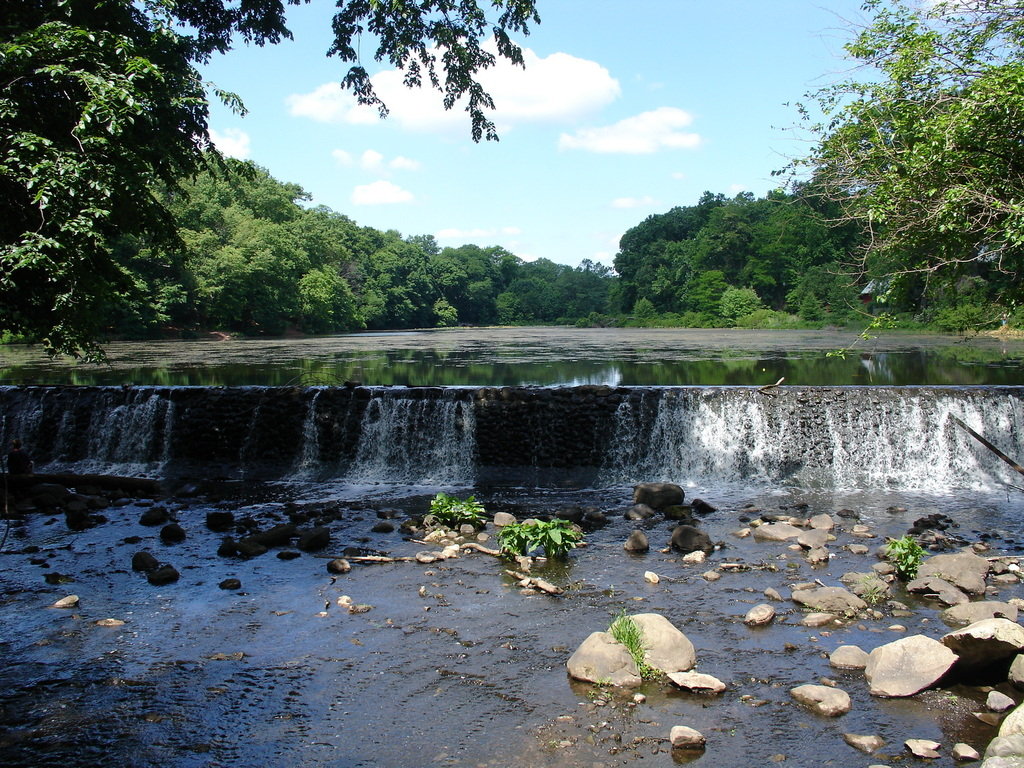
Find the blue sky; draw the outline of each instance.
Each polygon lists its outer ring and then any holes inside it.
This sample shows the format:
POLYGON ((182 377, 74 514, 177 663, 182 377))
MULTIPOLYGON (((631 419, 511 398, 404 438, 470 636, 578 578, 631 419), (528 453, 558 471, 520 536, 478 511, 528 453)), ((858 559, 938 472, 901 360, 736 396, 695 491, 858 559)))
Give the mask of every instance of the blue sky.
POLYGON ((536 0, 542 23, 518 41, 526 52, 526 70, 501 65, 484 77, 495 102, 500 142, 472 143, 468 116, 459 109, 444 113, 438 92, 401 89, 395 73, 373 61, 374 41, 364 42, 365 64, 392 113, 382 121, 373 109, 360 108, 337 85, 346 67, 327 56, 333 4, 320 1, 289 9, 288 18, 295 40, 263 48, 241 46, 207 65, 203 74, 217 86, 239 94, 250 112, 243 119, 218 104, 212 109, 211 126, 216 143, 228 154, 254 160, 281 180, 300 184, 314 199, 364 225, 410 235, 433 234, 442 247, 471 243, 502 246, 528 261, 540 257, 575 266, 586 258, 611 265, 622 233, 651 214, 695 203, 705 189, 730 196, 745 190, 760 196, 779 184, 770 174, 807 149, 794 105, 809 91, 834 81, 850 68, 841 51, 860 15, 860 0, 838 0, 828 3, 795 0, 536 0))

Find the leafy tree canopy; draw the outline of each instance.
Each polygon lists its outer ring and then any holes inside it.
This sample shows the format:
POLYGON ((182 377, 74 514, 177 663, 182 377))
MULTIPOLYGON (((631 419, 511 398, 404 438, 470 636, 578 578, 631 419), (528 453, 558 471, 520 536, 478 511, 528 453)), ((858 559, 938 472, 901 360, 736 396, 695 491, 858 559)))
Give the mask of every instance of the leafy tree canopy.
MULTIPOLYGON (((284 8, 301 0, 103 0, 30 0, 5 4, 0 26, 0 330, 42 339, 50 351, 98 358, 101 309, 131 294, 133 277, 112 257, 113 239, 123 235, 141 236, 159 245, 180 241, 172 218, 156 196, 159 189, 173 189, 217 156, 209 142, 207 91, 194 65, 229 50, 235 39, 262 46, 289 37, 284 8)), ((374 58, 403 69, 407 86, 427 84, 439 90, 448 109, 464 98, 474 139, 497 137, 486 112, 494 106, 474 76, 496 60, 482 44, 493 36, 498 54, 520 64, 523 57, 508 35, 528 32, 528 24, 538 22, 533 0, 387 0, 339 0, 333 23, 335 39, 327 53, 351 65, 342 82, 363 102, 387 110, 375 93, 354 41, 369 33, 378 38, 374 58)), ((314 278, 308 278, 304 302, 317 304, 314 278)), ((234 95, 214 92, 229 105, 243 109, 234 95)), ((238 256, 225 252, 226 264, 238 256)))
POLYGON ((850 78, 812 94, 826 118, 813 127, 819 144, 803 164, 812 168, 817 188, 828 198, 842 204, 844 217, 859 222, 869 233, 854 270, 868 278, 883 278, 891 294, 904 299, 939 292, 954 293, 964 276, 983 278, 999 302, 1010 307, 1020 298, 1024 248, 1024 30, 1024 6, 1017 0, 947 0, 928 2, 870 0, 863 5, 872 20, 845 48, 862 67, 850 78))

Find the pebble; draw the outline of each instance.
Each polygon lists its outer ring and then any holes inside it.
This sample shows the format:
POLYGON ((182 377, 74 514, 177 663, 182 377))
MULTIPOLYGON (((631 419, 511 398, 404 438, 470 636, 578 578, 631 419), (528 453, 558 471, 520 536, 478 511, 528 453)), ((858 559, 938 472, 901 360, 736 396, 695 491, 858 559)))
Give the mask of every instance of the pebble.
POLYGON ((658 584, 660 581, 660 577, 655 573, 651 571, 646 571, 644 574, 644 578, 646 582, 653 584, 658 584))
POLYGON ((716 571, 708 571, 701 575, 703 579, 709 582, 713 582, 717 581, 721 578, 721 574, 716 571))
POLYGON ((51 606, 55 608, 66 609, 73 608, 78 606, 80 601, 79 597, 76 595, 69 595, 59 599, 51 606))

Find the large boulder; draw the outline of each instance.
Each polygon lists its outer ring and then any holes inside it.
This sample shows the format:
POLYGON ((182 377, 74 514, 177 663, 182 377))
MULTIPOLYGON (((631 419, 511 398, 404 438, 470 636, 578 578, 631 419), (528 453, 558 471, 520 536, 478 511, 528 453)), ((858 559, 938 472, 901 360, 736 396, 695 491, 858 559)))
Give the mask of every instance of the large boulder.
POLYGON ((1011 604, 999 601, 979 601, 959 604, 942 611, 941 618, 948 624, 957 626, 968 625, 987 619, 996 618, 1003 618, 1016 622, 1018 615, 1018 609, 1011 604))
POLYGON ((848 590, 838 587, 820 587, 811 589, 794 590, 792 594, 792 600, 798 604, 815 611, 843 615, 851 615, 864 610, 868 607, 865 601, 848 590))
POLYGON ((957 659, 956 654, 940 642, 922 635, 913 635, 875 648, 869 655, 865 671, 871 695, 882 697, 902 697, 911 696, 936 684, 952 667, 957 659))
POLYGON ((676 550, 685 554, 698 551, 710 554, 714 549, 714 544, 708 535, 691 525, 679 525, 671 533, 671 547, 676 550))
POLYGON ((1012 658, 1024 650, 1024 627, 1017 623, 1003 618, 991 618, 976 622, 964 628, 948 633, 942 637, 941 642, 959 656, 959 664, 965 666, 985 666, 1012 658))
POLYGON ((985 579, 990 566, 986 559, 970 552, 961 552, 950 554, 940 554, 927 559, 921 565, 916 576, 920 579, 933 576, 944 580, 970 595, 982 595, 985 591, 985 579))
POLYGON ((608 632, 594 632, 586 638, 569 659, 567 665, 569 675, 575 679, 586 682, 624 686, 639 686, 642 682, 637 666, 625 647, 619 643, 608 632))
POLYGON ((645 504, 656 510, 661 510, 669 506, 682 504, 684 499, 683 489, 678 485, 671 483, 642 483, 634 486, 633 504, 645 504))
POLYGON ((696 653, 691 641, 667 619, 659 614, 647 613, 630 616, 641 631, 643 636, 642 644, 645 654, 645 661, 652 667, 665 673, 684 672, 693 668, 696 663, 696 653))

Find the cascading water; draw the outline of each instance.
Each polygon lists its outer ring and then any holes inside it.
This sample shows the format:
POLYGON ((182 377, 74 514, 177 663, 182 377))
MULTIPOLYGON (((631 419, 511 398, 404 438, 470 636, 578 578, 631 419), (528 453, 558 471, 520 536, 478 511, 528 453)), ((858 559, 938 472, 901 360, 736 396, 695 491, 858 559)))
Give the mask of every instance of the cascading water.
POLYGON ((285 479, 414 485, 620 486, 653 479, 703 487, 789 487, 831 489, 988 490, 1022 482, 1020 477, 952 421, 954 415, 1019 460, 1024 456, 1024 388, 781 387, 769 392, 747 387, 583 388, 404 388, 0 387, 4 442, 17 437, 32 449, 38 471, 285 479))

